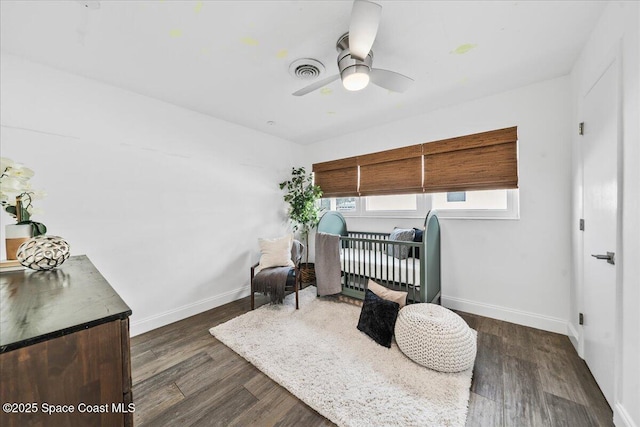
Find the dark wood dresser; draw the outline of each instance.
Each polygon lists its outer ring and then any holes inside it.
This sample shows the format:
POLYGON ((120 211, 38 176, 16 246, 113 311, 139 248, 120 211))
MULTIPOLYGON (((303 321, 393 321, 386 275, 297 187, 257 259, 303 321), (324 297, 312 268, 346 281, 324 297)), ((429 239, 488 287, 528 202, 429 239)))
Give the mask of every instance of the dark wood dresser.
POLYGON ((131 382, 129 323, 130 309, 109 284, 86 256, 73 256, 57 269, 44 272, 26 271, 0 272, 0 405, 0 425, 4 427, 33 425, 50 426, 132 426, 135 408, 132 401, 131 382))

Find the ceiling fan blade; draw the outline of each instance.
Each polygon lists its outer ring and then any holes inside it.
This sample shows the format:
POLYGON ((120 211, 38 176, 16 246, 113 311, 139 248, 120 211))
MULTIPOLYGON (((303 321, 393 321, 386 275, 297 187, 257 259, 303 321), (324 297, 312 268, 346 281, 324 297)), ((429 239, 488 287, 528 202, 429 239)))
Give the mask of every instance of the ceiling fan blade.
POLYGON ((340 75, 338 74, 326 78, 305 87, 293 93, 294 96, 300 96, 305 95, 322 87, 338 79, 339 79, 340 75))
POLYGON ((375 84, 383 88, 396 92, 405 92, 414 82, 414 80, 404 75, 392 71, 381 69, 372 68, 370 71, 370 81, 375 84))
POLYGON ((357 59, 364 60, 368 54, 372 47, 377 33, 381 15, 381 6, 366 0, 355 0, 352 8, 349 32, 349 48, 351 55, 357 59))

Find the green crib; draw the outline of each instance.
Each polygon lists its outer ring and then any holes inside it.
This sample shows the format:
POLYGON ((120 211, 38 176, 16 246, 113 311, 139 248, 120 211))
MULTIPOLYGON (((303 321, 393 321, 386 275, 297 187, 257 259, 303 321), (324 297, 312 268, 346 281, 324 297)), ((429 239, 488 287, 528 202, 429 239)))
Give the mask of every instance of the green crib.
POLYGON ((436 210, 431 210, 425 217, 422 242, 389 241, 390 233, 353 231, 348 231, 345 219, 338 211, 328 211, 322 217, 317 227, 318 232, 340 235, 340 258, 342 274, 342 294, 363 300, 368 281, 372 279, 388 288, 408 292, 408 302, 420 302, 439 303, 441 291, 440 252, 440 226, 436 210), (408 249, 410 256, 400 259, 394 256, 403 247, 408 249))

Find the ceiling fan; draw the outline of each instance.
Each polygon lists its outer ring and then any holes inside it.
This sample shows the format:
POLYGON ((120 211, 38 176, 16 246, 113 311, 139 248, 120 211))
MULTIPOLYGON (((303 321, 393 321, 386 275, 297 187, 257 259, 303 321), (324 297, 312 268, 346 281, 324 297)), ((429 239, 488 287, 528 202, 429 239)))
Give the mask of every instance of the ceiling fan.
POLYGON ((339 69, 339 73, 309 85, 293 93, 294 96, 303 96, 341 78, 344 88, 351 91, 363 90, 370 82, 386 89, 396 92, 404 92, 412 85, 413 79, 398 73, 387 70, 372 68, 373 56, 371 49, 376 36, 380 20, 382 6, 366 0, 355 0, 352 8, 349 32, 339 38, 336 45, 338 52, 337 64, 339 69))

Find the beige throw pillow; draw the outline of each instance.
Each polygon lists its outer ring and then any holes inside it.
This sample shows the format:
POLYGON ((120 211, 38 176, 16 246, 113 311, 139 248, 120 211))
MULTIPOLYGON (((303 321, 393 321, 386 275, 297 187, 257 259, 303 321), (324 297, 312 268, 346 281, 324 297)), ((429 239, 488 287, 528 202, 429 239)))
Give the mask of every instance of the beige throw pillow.
POLYGON ((262 269, 273 267, 294 267, 294 263, 291 259, 291 251, 293 240, 293 234, 289 234, 282 237, 270 239, 259 238, 258 241, 261 253, 260 261, 258 266, 255 270, 255 274, 259 273, 262 269))
POLYGON ((391 290, 381 285, 370 279, 368 283, 368 289, 370 290, 380 298, 398 303, 401 308, 405 306, 408 293, 407 292, 391 290))

